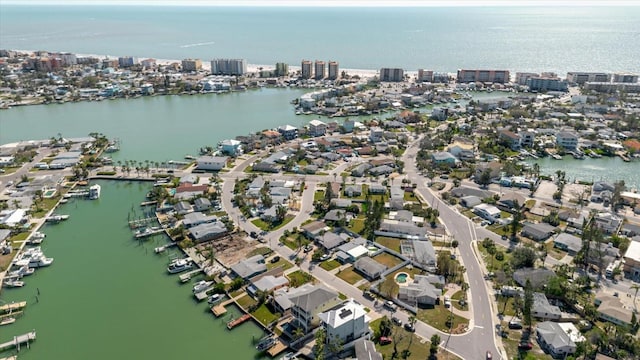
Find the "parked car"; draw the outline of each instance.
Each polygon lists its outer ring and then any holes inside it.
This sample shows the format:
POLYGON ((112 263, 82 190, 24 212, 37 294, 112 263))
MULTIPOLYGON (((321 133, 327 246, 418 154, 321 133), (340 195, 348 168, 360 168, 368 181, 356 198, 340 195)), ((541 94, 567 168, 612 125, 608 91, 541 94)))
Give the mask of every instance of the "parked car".
POLYGON ((251 231, 250 233, 250 237, 255 239, 256 237, 257 239, 257 233, 255 231, 251 231))
POLYGON ((330 255, 328 254, 324 254, 320 257, 320 261, 325 261, 329 259, 330 257, 330 255))
POLYGON ((487 360, 491 360, 492 358, 492 353, 490 351, 486 351, 486 358, 487 360))
POLYGON ((527 341, 521 341, 518 346, 519 349, 524 350, 530 350, 533 348, 533 344, 531 342, 527 341))
POLYGON ((311 245, 306 245, 303 250, 306 253, 310 252, 313 248, 311 245))
POLYGON ((394 301, 389 300, 384 303, 384 307, 392 311, 396 311, 396 305, 392 302, 394 301))
POLYGON ((405 323, 404 326, 405 330, 406 330, 410 332, 415 332, 415 327, 410 323, 405 323))
POLYGON ((398 318, 396 317, 392 317, 392 321, 395 325, 400 326, 402 325, 402 321, 398 318))
POLYGON ((388 337, 380 337, 379 340, 380 345, 384 345, 392 343, 392 338, 388 337))
POLYGON ((522 329, 523 327, 522 323, 518 320, 511 320, 509 323, 509 329, 522 329))
POLYGON ((276 262, 280 261, 280 256, 275 256, 271 259, 271 263, 278 263, 276 262))

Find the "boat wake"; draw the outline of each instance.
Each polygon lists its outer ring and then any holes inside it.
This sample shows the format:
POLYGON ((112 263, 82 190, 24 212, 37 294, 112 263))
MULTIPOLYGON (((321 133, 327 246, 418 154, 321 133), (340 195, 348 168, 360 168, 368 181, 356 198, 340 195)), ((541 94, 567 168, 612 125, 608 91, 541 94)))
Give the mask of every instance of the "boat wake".
POLYGON ((183 48, 188 48, 202 46, 211 45, 216 43, 213 41, 211 41, 209 42, 196 43, 181 45, 178 47, 183 48))

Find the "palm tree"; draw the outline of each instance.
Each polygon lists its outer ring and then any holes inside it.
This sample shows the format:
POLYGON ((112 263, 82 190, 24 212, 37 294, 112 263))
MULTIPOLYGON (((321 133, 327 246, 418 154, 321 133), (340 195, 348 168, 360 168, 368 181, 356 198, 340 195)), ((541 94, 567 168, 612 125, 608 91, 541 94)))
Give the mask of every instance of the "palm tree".
POLYGON ((634 309, 636 309, 636 300, 637 294, 640 289, 640 285, 636 284, 634 284, 630 286, 630 290, 631 289, 635 290, 634 297, 634 309))

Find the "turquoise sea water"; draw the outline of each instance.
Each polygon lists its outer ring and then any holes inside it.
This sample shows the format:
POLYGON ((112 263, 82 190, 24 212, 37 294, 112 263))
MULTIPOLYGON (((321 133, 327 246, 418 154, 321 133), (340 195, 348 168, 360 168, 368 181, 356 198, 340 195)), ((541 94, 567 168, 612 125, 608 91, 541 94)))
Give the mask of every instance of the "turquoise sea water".
POLYGON ((640 71, 640 7, 521 7, 443 8, 264 8, 91 6, 29 7, 4 5, 0 12, 0 48, 31 49, 160 58, 167 59, 233 57, 246 58, 251 64, 272 64, 281 61, 296 65, 303 59, 337 60, 343 68, 377 69, 381 67, 401 67, 411 71, 421 68, 452 72, 459 68, 504 68, 514 71, 555 71, 562 74, 568 71, 640 71))

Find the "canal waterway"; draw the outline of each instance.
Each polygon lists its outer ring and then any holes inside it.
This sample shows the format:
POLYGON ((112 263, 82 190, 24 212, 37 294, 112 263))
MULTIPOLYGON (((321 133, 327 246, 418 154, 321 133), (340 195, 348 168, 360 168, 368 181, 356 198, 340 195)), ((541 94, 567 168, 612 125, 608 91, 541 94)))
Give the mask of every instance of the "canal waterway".
MULTIPOLYGON (((191 284, 180 284, 177 275, 168 275, 166 269, 170 253, 158 256, 152 249, 167 240, 159 236, 144 242, 135 241, 127 224, 127 216, 134 209, 141 216, 139 204, 151 186, 147 183, 98 181, 102 188, 101 198, 96 201, 76 199, 60 207, 58 213, 70 214, 70 219, 55 225, 46 225, 41 230, 48 235, 42 245, 44 253, 56 259, 50 267, 37 270, 35 274, 25 278, 26 286, 20 289, 3 289, 1 299, 6 302, 26 300, 28 304, 25 314, 12 325, 0 327, 0 343, 33 329, 37 331, 37 340, 29 350, 20 351, 20 359, 93 359, 97 360, 128 359, 193 359, 207 357, 217 359, 258 359, 251 339, 262 336, 262 330, 250 321, 230 331, 226 327, 229 316, 217 319, 210 313, 206 303, 197 303, 193 298, 191 284)), ((236 316, 240 312, 229 307, 230 312, 236 316)))

